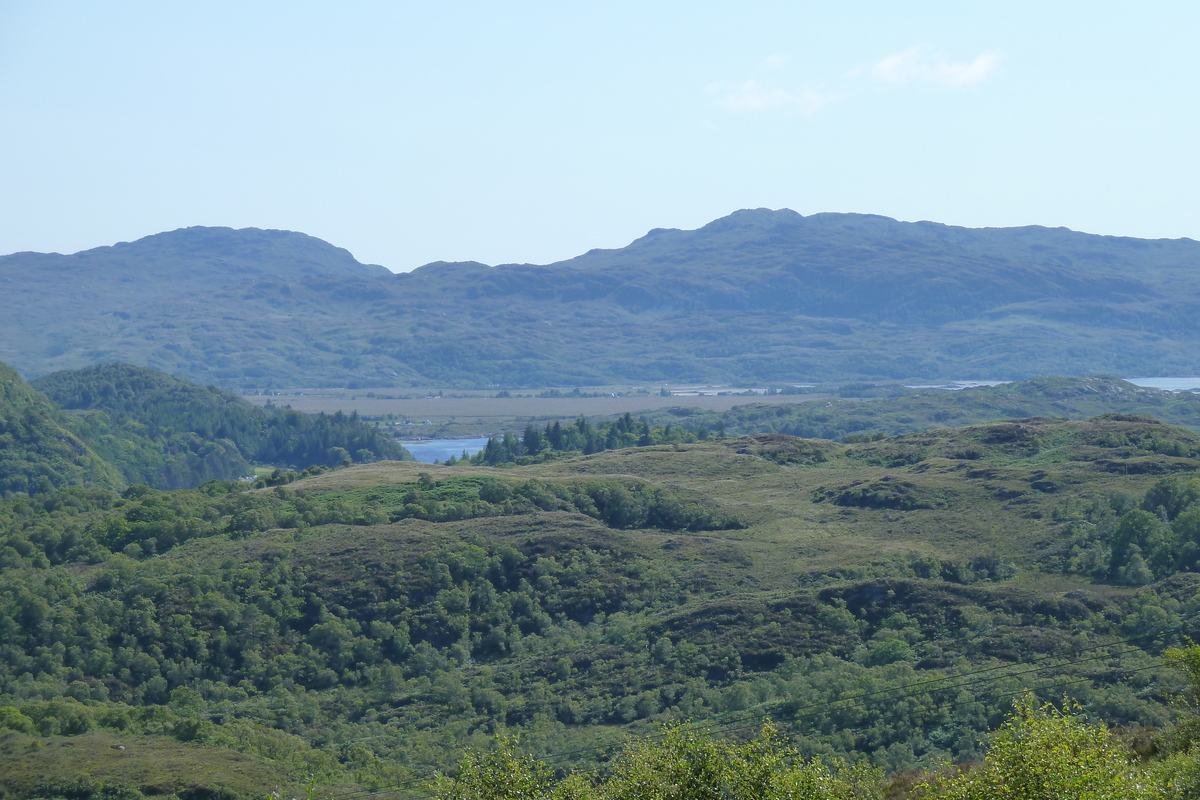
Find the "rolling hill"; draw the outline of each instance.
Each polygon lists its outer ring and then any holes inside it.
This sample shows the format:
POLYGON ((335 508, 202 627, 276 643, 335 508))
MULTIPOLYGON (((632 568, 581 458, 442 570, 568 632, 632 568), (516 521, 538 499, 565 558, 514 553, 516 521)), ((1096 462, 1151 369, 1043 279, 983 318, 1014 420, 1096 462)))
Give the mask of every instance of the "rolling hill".
POLYGON ((21 253, 0 257, 6 314, 0 321, 0 355, 28 375, 122 359, 228 388, 315 385, 369 386, 419 384, 530 386, 668 381, 766 382, 922 378, 1022 378, 1037 374, 1195 374, 1199 369, 1195 320, 1200 313, 1200 244, 1189 240, 1140 240, 1042 228, 970 229, 852 214, 800 214, 762 209, 740 211, 693 231, 657 230, 617 250, 595 250, 568 261, 543 266, 437 262, 401 275, 356 263, 347 252, 302 234, 277 231, 189 228, 71 255, 21 253))
POLYGON ((135 780, 147 795, 181 794, 199 785, 253 794, 251 775, 291 788, 312 774, 344 795, 419 782, 498 733, 520 733, 523 746, 561 766, 602 764, 622 734, 685 719, 726 732, 772 718, 804 754, 844 754, 892 771, 978 755, 981 732, 998 724, 1022 690, 1048 701, 1068 692, 1100 720, 1131 727, 1168 724, 1181 678, 1161 661, 1162 649, 1199 633, 1200 435, 1145 418, 1109 415, 1086 421, 1020 419, 848 444, 773 434, 620 450, 504 469, 377 462, 256 491, 230 481, 201 491, 110 493, 74 489, 0 505, 0 628, 7 654, 0 669, 0 776, 23 798, 46 776, 47 751, 109 780, 135 780), (158 763, 125 758, 116 743, 163 754, 158 763), (240 759, 239 772, 214 777, 240 759))

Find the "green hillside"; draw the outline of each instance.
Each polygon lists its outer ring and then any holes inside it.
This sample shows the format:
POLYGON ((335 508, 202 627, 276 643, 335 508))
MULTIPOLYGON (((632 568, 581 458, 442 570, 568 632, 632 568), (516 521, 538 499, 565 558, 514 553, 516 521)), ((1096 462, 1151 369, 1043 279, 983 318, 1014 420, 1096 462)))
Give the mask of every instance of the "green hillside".
MULTIPOLYGON (((1145 418, 1111 415, 1087 421, 1024 419, 847 444, 801 440, 777 434, 622 449, 504 469, 383 462, 351 467, 262 491, 227 482, 179 492, 69 490, 0 505, 0 646, 0 727, 11 728, 0 770, 34 786, 40 763, 27 753, 73 741, 149 740, 209 760, 239 755, 293 784, 314 773, 325 786, 405 786, 454 763, 465 746, 489 747, 495 732, 521 733, 523 746, 559 765, 602 763, 621 736, 673 721, 756 727, 769 715, 804 754, 841 754, 892 771, 978 757, 981 732, 1001 724, 1017 693, 1077 698, 1094 718, 1129 727, 1168 725, 1183 677, 1162 662, 1163 648, 1199 635, 1200 435, 1145 418)), ((195 784, 184 765, 156 777, 157 795, 195 784)), ((119 752, 110 750, 93 768, 120 775, 119 752)))
POLYGON ((87 484, 115 487, 121 484, 120 475, 71 430, 70 423, 57 408, 6 365, 0 363, 0 495, 6 496, 14 492, 44 492, 68 485, 87 484))
POLYGON ((744 209, 693 231, 655 230, 622 249, 597 250, 551 265, 434 263, 398 276, 358 263, 345 251, 297 232, 189 228, 71 255, 21 253, 0 257, 6 312, 0 319, 0 357, 30 375, 115 361, 135 363, 226 388, 328 386, 542 386, 714 382, 739 385, 804 381, 1024 378, 1041 373, 1193 375, 1199 372, 1195 319, 1200 311, 1200 244, 1190 240, 1141 240, 1043 228, 972 229, 854 214, 800 214, 744 209))
POLYGON ((190 488, 211 479, 232 479, 253 473, 250 463, 302 469, 313 465, 340 466, 345 459, 361 462, 384 459, 403 460, 412 458, 399 443, 351 415, 305 415, 293 411, 259 408, 237 396, 213 387, 203 387, 157 371, 119 363, 51 374, 35 380, 33 384, 63 409, 74 413, 78 432, 103 456, 121 469, 127 481, 162 488, 190 488))

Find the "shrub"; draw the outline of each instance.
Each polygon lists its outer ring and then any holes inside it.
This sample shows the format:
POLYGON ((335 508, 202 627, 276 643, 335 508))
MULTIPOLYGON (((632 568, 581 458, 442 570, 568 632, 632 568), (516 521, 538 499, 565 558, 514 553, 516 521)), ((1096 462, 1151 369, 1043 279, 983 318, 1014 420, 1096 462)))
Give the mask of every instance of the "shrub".
POLYGON ((1106 727, 1090 724, 1080 717, 1078 707, 1067 704, 1062 712, 1050 705, 1036 707, 1030 694, 1017 701, 1013 713, 992 739, 984 761, 973 769, 939 775, 922 785, 927 797, 948 800, 1131 800, 1164 796, 1136 766, 1127 750, 1106 727))

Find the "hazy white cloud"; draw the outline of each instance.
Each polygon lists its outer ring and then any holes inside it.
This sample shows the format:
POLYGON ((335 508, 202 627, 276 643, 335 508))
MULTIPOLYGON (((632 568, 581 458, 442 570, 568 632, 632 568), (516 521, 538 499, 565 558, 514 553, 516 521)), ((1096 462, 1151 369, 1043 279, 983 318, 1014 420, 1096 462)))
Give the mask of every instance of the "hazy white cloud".
POLYGON ((916 81, 956 88, 978 84, 994 72, 999 62, 999 55, 994 51, 985 51, 969 62, 950 62, 941 54, 931 53, 926 45, 920 45, 884 58, 870 68, 867 74, 878 81, 895 84, 905 84, 916 81))
POLYGON ((807 89, 797 93, 781 88, 767 88, 752 80, 739 83, 726 83, 714 84, 712 88, 722 93, 719 104, 722 108, 732 112, 759 112, 789 109, 811 117, 836 99, 835 95, 822 93, 811 89, 807 89))
MULTIPOLYGON (((853 80, 839 92, 830 92, 807 89, 796 91, 765 86, 753 79, 742 82, 720 82, 710 85, 710 90, 719 95, 718 106, 730 112, 747 113, 782 111, 798 112, 806 117, 813 117, 831 103, 842 98, 848 91, 851 96, 855 93, 854 79, 869 78, 880 82, 899 85, 917 82, 955 88, 973 86, 988 78, 997 68, 1000 56, 994 51, 984 51, 969 62, 953 62, 923 44, 887 57, 870 66, 857 68, 844 76, 853 80)), ((759 73, 778 69, 788 62, 785 56, 776 54, 767 57, 759 65, 759 73)))

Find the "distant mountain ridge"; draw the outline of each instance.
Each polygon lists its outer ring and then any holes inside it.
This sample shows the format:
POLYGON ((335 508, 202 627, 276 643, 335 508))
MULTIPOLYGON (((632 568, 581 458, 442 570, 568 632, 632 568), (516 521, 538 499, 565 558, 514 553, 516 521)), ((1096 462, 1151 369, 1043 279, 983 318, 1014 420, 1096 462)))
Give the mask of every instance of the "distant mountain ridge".
POLYGON ((226 270, 245 270, 265 274, 282 269, 294 274, 333 274, 340 272, 350 275, 390 275, 391 271, 378 265, 364 265, 356 261, 349 251, 303 233, 270 229, 193 226, 146 236, 135 241, 93 248, 68 255, 22 252, 4 258, 33 258, 61 269, 80 269, 93 270, 99 267, 114 266, 126 269, 176 267, 175 273, 182 277, 188 277, 189 260, 198 260, 226 270))
POLYGON ((758 210, 740 211, 693 231, 656 229, 622 249, 592 251, 574 259, 545 266, 524 265, 436 264, 417 269, 412 276, 441 279, 448 268, 477 283, 464 293, 478 298, 519 294, 537 299, 579 300, 579 280, 588 289, 611 297, 617 304, 634 311, 765 310, 880 321, 946 322, 1006 305, 1086 297, 1104 302, 1138 302, 1163 298, 1159 288, 1143 279, 1141 264, 1179 272, 1170 277, 1196 281, 1200 247, 1189 240, 1157 241, 1091 236, 1061 229, 1029 228, 972 230, 925 222, 905 223, 874 215, 822 214, 804 217, 790 210, 758 210), (930 289, 944 304, 930 310, 930 289), (576 284, 555 275, 569 270, 576 284))
POLYGON ((357 263, 347 251, 301 233, 252 229, 188 228, 68 256, 23 253, 0 257, 0 357, 31 375, 120 359, 231 388, 321 385, 361 387, 406 384, 517 386, 700 381, 765 383, 808 380, 1022 378, 1037 374, 1194 374, 1200 370, 1200 243, 1190 240, 1143 240, 1037 227, 973 229, 855 214, 814 214, 757 209, 739 211, 692 231, 655 229, 622 249, 596 250, 550 265, 434 262, 404 275, 357 263))

